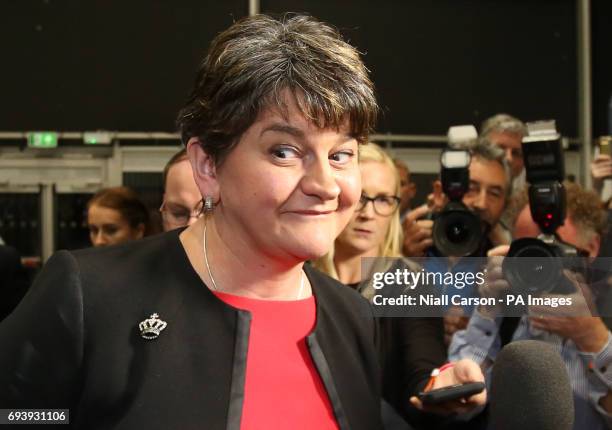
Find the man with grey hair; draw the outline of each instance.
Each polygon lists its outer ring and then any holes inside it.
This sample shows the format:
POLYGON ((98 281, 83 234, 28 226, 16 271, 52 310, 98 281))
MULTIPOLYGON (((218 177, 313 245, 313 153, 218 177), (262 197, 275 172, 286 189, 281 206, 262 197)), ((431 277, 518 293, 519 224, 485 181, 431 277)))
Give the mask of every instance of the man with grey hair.
MULTIPOLYGON (((496 246, 510 243, 510 232, 499 222, 505 210, 510 193, 511 175, 510 168, 502 150, 487 139, 481 138, 456 144, 452 148, 469 150, 471 157, 469 172, 470 181, 468 190, 462 200, 465 205, 479 216, 481 220, 489 226, 489 234, 484 237, 478 250, 473 256, 482 257, 491 249, 496 246)), ((439 256, 433 246, 432 232, 433 228, 433 221, 429 219, 419 219, 433 211, 441 210, 446 202, 440 181, 435 181, 433 194, 429 197, 430 204, 416 208, 408 214, 404 223, 404 233, 403 252, 406 257, 439 256)), ((452 307, 444 318, 445 340, 447 346, 455 331, 466 328, 468 320, 463 309, 452 307)), ((472 271, 476 269, 469 260, 460 259, 454 264, 456 270, 472 271)), ((424 262, 425 268, 430 271, 442 271, 446 269, 436 266, 443 260, 434 258, 424 262)), ((472 293, 466 288, 463 292, 469 297, 472 293)))
POLYGON ((525 184, 525 175, 523 155, 521 146, 522 138, 526 135, 527 131, 525 124, 519 119, 507 114, 501 113, 493 116, 485 120, 481 125, 480 136, 484 137, 505 151, 505 156, 511 169, 512 177, 512 191, 521 190, 525 184))
MULTIPOLYGON (((489 139, 481 137, 479 139, 453 146, 456 148, 469 150, 472 156, 469 168, 470 183, 469 188, 463 198, 463 203, 489 225, 490 231, 488 238, 493 246, 508 243, 510 239, 506 229, 498 223, 507 205, 511 184, 511 170, 502 150, 493 144, 489 139)), ((433 192, 429 197, 429 203, 415 209, 409 213, 404 222, 404 231, 405 235, 403 250, 405 257, 417 257, 424 256, 426 252, 433 244, 432 235, 433 221, 421 219, 429 213, 441 210, 446 202, 446 198, 443 194, 440 181, 435 181, 433 192)))

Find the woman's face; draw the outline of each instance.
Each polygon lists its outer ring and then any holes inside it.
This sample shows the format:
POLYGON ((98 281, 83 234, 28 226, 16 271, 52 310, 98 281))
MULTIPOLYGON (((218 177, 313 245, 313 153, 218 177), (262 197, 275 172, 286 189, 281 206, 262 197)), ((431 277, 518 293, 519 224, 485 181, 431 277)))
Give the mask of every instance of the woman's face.
POLYGON ((215 214, 215 226, 226 240, 232 240, 235 246, 240 246, 277 261, 293 263, 323 256, 333 245, 333 241, 347 224, 360 196, 360 177, 357 158, 358 144, 345 128, 335 129, 319 129, 302 115, 292 97, 286 97, 287 116, 272 109, 265 110, 241 137, 239 142, 216 171, 219 194, 215 214))
POLYGON ((94 247, 119 244, 128 241, 143 238, 144 226, 140 225, 136 228, 132 228, 126 219, 117 210, 93 204, 89 209, 87 217, 91 243, 94 247))
MULTIPOLYGON (((336 242, 336 249, 350 254, 368 257, 374 257, 378 256, 380 246, 384 241, 393 216, 398 216, 396 211, 387 216, 380 215, 374 209, 374 202, 368 201, 364 207, 355 211, 349 224, 340 235, 336 242)), ((362 194, 371 198, 396 196, 397 179, 391 167, 381 162, 371 161, 361 162, 360 168, 362 183, 362 194)))

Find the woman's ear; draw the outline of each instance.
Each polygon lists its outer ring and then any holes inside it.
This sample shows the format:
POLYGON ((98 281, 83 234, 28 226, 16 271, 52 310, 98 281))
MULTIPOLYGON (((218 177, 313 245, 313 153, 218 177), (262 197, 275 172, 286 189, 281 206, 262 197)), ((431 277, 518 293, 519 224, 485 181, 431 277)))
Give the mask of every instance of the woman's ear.
POLYGON ((193 171, 194 179, 203 197, 210 196, 213 198, 213 202, 217 202, 219 198, 219 186, 217 180, 215 163, 213 158, 205 152, 198 138, 192 136, 187 143, 187 154, 193 171))
POLYGON ((589 257, 593 258, 597 257, 599 254, 601 243, 601 239, 599 234, 593 234, 591 238, 587 243, 585 248, 589 253, 589 257))
POLYGON ((139 223, 133 230, 133 239, 138 240, 136 239, 141 239, 144 237, 145 229, 145 224, 141 223, 139 223))

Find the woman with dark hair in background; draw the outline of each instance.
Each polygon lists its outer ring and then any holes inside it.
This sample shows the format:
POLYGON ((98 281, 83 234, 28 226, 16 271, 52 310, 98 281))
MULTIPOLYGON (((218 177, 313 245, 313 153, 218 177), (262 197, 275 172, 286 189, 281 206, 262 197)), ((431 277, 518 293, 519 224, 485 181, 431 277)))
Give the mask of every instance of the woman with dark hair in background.
POLYGON ((101 246, 114 245, 133 240, 140 239, 148 234, 150 229, 149 213, 147 208, 134 191, 126 187, 113 187, 99 190, 88 203, 87 221, 92 245, 96 247, 101 246))
MULTIPOLYGON (((341 39, 336 30, 307 16, 287 16, 278 20, 260 15, 241 19, 214 39, 199 72, 193 93, 177 120, 207 213, 190 226, 118 246, 58 252, 50 259, 20 306, 0 326, 0 407, 5 408, 70 408, 70 422, 75 428, 100 429, 333 429, 380 430, 379 368, 375 345, 375 327, 369 305, 359 295, 303 263, 323 255, 348 222, 359 199, 360 187, 357 151, 374 124, 378 109, 367 71, 356 50, 341 39)), ((103 207, 96 198, 91 209, 103 207)))

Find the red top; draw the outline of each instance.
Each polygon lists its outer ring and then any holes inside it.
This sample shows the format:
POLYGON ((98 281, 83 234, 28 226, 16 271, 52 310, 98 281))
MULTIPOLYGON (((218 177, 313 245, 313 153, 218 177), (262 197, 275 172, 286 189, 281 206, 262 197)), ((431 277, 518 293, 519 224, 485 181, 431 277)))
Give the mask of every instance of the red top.
POLYGON ((326 391, 310 355, 305 338, 313 331, 316 320, 316 306, 314 296, 306 299, 294 301, 277 301, 254 299, 218 292, 214 292, 217 297, 233 307, 249 311, 252 315, 248 348, 245 388, 245 395, 240 429, 251 430, 266 429, 316 430, 338 429, 332 408, 326 391))

